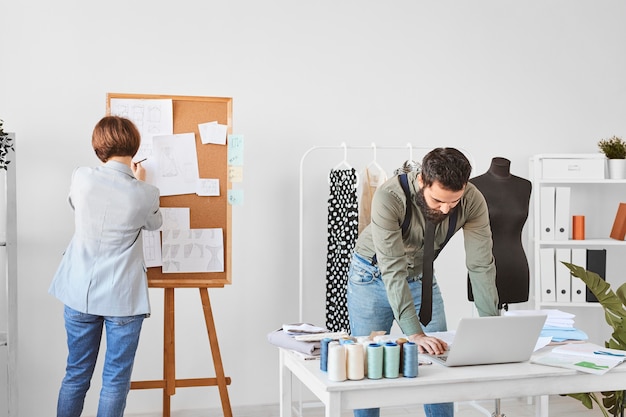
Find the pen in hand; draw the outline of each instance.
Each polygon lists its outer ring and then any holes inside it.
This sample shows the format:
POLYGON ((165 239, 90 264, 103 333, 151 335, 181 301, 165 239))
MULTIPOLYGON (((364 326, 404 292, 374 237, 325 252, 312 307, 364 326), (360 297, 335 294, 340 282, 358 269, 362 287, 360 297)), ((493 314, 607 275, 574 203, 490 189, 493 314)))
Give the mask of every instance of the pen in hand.
POLYGON ((143 162, 148 158, 145 158, 137 162, 133 162, 131 168, 132 171, 136 179, 143 181, 145 181, 146 173, 145 168, 140 164, 143 162))

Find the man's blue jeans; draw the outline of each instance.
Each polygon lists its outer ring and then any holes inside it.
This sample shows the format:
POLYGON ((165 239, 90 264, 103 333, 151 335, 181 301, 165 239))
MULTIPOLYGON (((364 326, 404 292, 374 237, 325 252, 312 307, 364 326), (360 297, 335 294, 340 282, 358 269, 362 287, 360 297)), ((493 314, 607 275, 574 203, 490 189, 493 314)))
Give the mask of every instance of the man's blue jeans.
MULTIPOLYGON (((385 287, 378 267, 354 252, 348 274, 347 297, 347 303, 350 321, 351 335, 356 336, 367 336, 373 331, 379 331, 383 330, 389 333, 393 324, 394 318, 393 312, 389 304, 385 287)), ((432 321, 423 329, 427 332, 447 331, 444 306, 440 290, 433 277, 432 304, 432 321)), ((425 404, 424 409, 427 417, 452 417, 454 413, 453 403, 440 403, 438 404, 425 404)), ((407 281, 414 301, 416 311, 419 311, 421 302, 421 276, 417 277, 408 277, 407 281)), ((354 410, 354 417, 376 417, 380 416, 380 409, 368 409, 354 410)))
POLYGON ((68 349, 66 373, 60 389, 57 407, 57 417, 80 417, 83 408, 85 396, 89 388, 99 351, 103 329, 106 325, 106 351, 97 417, 123 417, 127 396, 130 389, 131 375, 143 320, 145 315, 121 317, 100 316, 82 313, 65 306, 64 312, 68 349))

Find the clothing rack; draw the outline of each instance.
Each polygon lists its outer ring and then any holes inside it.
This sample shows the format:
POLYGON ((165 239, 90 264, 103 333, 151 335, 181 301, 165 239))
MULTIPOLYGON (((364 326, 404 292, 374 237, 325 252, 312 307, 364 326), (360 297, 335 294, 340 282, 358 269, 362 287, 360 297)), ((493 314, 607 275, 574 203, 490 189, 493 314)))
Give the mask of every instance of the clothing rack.
MULTIPOLYGON (((377 146, 374 142, 369 146, 362 145, 354 146, 348 146, 344 141, 340 145, 330 146, 315 146, 308 149, 301 158, 299 169, 299 276, 298 289, 299 323, 304 321, 304 314, 303 310, 304 306, 304 209, 304 195, 305 197, 304 182, 305 162, 313 153, 321 151, 334 151, 339 150, 343 151, 343 158, 335 169, 349 169, 353 167, 348 162, 348 151, 356 150, 373 152, 375 162, 377 159, 377 150, 398 150, 408 151, 407 160, 413 160, 413 151, 418 151, 424 154, 437 147, 415 147, 410 142, 403 146, 377 146)), ((475 168, 475 162, 473 156, 466 150, 462 148, 456 148, 464 153, 469 160, 473 171, 475 168)))

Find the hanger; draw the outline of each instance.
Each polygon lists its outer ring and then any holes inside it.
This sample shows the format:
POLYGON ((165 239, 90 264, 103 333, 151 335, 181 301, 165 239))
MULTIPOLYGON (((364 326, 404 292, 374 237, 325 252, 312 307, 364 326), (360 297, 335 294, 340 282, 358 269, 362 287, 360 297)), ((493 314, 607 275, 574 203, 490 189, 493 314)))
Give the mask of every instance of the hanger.
MULTIPOLYGON (((350 170, 354 168, 348 163, 347 158, 347 146, 345 142, 342 142, 341 145, 343 147, 344 153, 344 157, 342 161, 333 168, 333 170, 350 170)), ((358 188, 359 182, 359 177, 358 172, 355 171, 356 177, 355 189, 357 186, 358 188)), ((329 172, 328 182, 330 185, 330 174, 329 172)))
POLYGON ((347 158, 347 146, 345 142, 342 142, 341 145, 343 147, 344 153, 344 157, 342 161, 337 165, 333 168, 336 170, 348 170, 352 169, 352 166, 348 163, 347 158))
POLYGON ((413 148, 410 142, 406 144, 409 149, 409 159, 404 162, 402 166, 394 171, 394 175, 396 175, 404 173, 408 173, 414 171, 419 171, 422 165, 413 160, 413 148))
POLYGON ((369 182, 371 186, 377 187, 382 182, 386 180, 386 173, 382 166, 377 162, 377 152, 376 145, 373 141, 371 145, 373 149, 374 158, 366 168, 365 173, 369 182))
POLYGON ((367 167, 368 170, 372 169, 376 169, 380 172, 384 172, 384 169, 378 164, 377 159, 377 152, 376 145, 373 141, 371 145, 373 149, 373 159, 367 167))

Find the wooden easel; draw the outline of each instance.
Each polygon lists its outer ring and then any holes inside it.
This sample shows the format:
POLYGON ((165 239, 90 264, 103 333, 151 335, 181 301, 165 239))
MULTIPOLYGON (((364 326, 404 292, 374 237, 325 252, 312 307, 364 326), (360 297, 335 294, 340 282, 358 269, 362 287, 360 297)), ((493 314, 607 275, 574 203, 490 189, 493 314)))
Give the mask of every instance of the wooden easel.
POLYGON ((163 365, 163 379, 157 380, 131 382, 131 389, 163 389, 163 417, 170 417, 171 405, 171 396, 175 395, 177 387, 217 386, 219 390, 224 417, 232 417, 232 412, 227 387, 231 382, 230 377, 225 377, 209 296, 207 288, 202 286, 199 290, 211 351, 216 377, 208 378, 176 379, 175 368, 175 327, 174 288, 164 288, 164 342, 163 365))
POLYGON ((223 229, 224 268, 223 272, 197 273, 164 273, 160 267, 148 268, 148 283, 151 288, 164 288, 164 318, 163 379, 157 380, 131 382, 131 389, 163 389, 163 417, 170 417, 171 396, 175 394, 177 388, 207 386, 218 386, 220 395, 224 417, 233 417, 226 386, 231 384, 230 378, 225 376, 208 292, 208 288, 221 288, 232 283, 231 264, 231 207, 226 196, 231 185, 228 175, 228 155, 226 146, 214 144, 202 144, 198 124, 216 122, 227 126, 227 133, 232 133, 232 99, 223 97, 207 97, 108 93, 107 98, 107 114, 111 114, 111 100, 123 108, 124 100, 128 100, 128 114, 132 116, 134 107, 141 108, 149 104, 149 100, 172 100, 173 134, 194 132, 200 178, 219 179, 220 189, 219 196, 201 197, 194 194, 162 196, 160 200, 160 207, 181 207, 190 209, 190 229, 213 228, 223 229), (216 376, 212 378, 176 379, 175 364, 175 323, 174 292, 175 288, 199 288, 200 295, 216 376))

